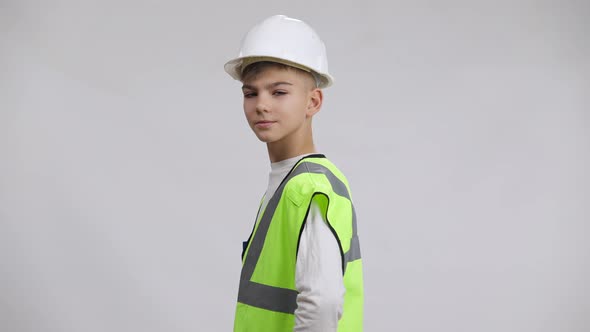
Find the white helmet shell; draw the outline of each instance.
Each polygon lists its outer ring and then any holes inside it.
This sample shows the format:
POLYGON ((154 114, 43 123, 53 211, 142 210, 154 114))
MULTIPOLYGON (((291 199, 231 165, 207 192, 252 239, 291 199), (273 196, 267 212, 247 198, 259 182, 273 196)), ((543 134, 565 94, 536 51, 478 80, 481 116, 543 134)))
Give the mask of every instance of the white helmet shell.
POLYGON ((319 88, 325 88, 333 84, 333 77, 329 74, 326 48, 319 36, 309 25, 300 20, 281 15, 275 15, 267 18, 250 29, 243 39, 238 57, 227 62, 224 66, 225 71, 236 80, 240 80, 243 69, 249 64, 261 61, 269 61, 281 63, 312 72, 316 78, 319 88))

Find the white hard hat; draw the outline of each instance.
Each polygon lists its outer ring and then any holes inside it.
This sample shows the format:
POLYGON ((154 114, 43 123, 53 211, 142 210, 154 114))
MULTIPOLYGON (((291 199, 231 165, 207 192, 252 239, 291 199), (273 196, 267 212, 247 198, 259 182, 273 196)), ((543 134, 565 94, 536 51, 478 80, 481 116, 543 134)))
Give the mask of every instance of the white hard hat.
POLYGON ((333 78, 328 72, 328 63, 325 45, 316 32, 303 21, 282 15, 275 15, 267 18, 250 29, 242 41, 238 57, 227 62, 224 66, 225 71, 236 80, 240 80, 243 69, 251 63, 262 61, 269 61, 281 63, 311 72, 315 76, 319 88, 324 88, 333 84, 333 78))

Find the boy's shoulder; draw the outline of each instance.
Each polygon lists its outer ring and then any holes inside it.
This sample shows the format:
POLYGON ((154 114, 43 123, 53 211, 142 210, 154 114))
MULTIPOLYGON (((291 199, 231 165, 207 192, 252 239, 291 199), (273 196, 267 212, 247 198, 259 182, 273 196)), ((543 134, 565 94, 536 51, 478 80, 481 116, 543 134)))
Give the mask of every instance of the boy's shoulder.
POLYGON ((301 159, 300 163, 307 161, 308 161, 321 166, 315 168, 321 169, 319 168, 324 168, 328 171, 339 177, 345 177, 343 173, 337 165, 330 159, 329 158, 322 154, 315 154, 317 155, 312 155, 307 158, 301 159))
POLYGON ((310 156, 299 161, 297 168, 304 167, 298 173, 324 174, 320 177, 315 176, 305 177, 300 177, 300 181, 307 182, 314 187, 320 185, 327 185, 331 186, 333 190, 340 191, 345 190, 349 193, 349 184, 347 178, 337 165, 325 156, 323 155, 319 155, 315 156, 310 156))

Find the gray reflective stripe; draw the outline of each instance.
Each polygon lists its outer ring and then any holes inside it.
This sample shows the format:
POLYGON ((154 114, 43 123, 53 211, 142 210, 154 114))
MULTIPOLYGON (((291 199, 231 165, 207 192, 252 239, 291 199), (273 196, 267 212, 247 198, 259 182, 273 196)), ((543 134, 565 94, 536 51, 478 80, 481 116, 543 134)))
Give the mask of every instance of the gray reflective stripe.
MULTIPOLYGON (((324 174, 328 179, 335 193, 350 200, 350 196, 345 184, 332 173, 329 169, 322 165, 311 162, 300 162, 282 182, 268 202, 249 246, 242 269, 239 288, 238 301, 245 304, 277 312, 294 313, 296 306, 296 301, 297 291, 264 285, 254 282, 250 280, 253 274, 263 248, 264 242, 269 229, 272 218, 277 208, 287 182, 294 177, 303 173, 314 173, 324 174)), ((356 219, 356 214, 353 205, 352 208, 353 235, 351 242, 350 250, 344 254, 345 263, 358 259, 360 259, 360 248, 358 243, 356 219)))
POLYGON ((293 290, 265 285, 247 280, 240 280, 240 290, 245 289, 249 291, 240 291, 238 297, 238 302, 250 305, 256 307, 277 312, 281 312, 290 314, 294 313, 297 307, 296 300, 298 292, 293 290))
POLYGON ((353 217, 352 226, 353 230, 352 235, 349 251, 344 255, 345 261, 345 269, 347 263, 354 261, 361 258, 360 246, 357 231, 356 212, 354 206, 351 201, 352 209, 352 219, 353 217))
MULTIPOLYGON (((315 163, 306 162, 301 164, 301 166, 305 166, 310 173, 317 173, 324 174, 329 181, 334 192, 340 196, 344 197, 351 201, 348 189, 345 184, 328 169, 322 165, 315 163)), ((352 236, 349 250, 344 255, 344 271, 348 263, 361 258, 360 247, 357 231, 356 211, 351 200, 352 212, 352 236)))
POLYGON ((296 167, 280 185, 268 202, 250 243, 242 269, 238 297, 238 302, 272 311, 293 314, 297 306, 296 301, 297 292, 293 290, 286 290, 282 288, 262 285, 250 280, 252 276, 261 253, 268 230, 273 216, 276 210, 286 184, 290 179, 305 172, 305 168, 296 167))
POLYGON ((358 236, 352 236, 350 247, 347 253, 345 253, 344 258, 346 263, 348 263, 357 260, 361 258, 360 247, 358 236))
POLYGON ((340 196, 344 197, 350 200, 350 196, 347 188, 345 184, 330 171, 329 169, 322 165, 315 163, 305 162, 300 165, 306 168, 309 173, 324 174, 328 179, 331 185, 334 192, 340 196))

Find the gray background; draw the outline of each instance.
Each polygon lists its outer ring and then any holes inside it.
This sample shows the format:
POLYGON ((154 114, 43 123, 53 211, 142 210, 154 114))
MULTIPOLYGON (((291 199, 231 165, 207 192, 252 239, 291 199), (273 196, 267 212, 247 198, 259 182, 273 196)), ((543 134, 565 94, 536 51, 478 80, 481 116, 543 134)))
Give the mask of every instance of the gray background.
POLYGON ((348 175, 358 213, 365 277, 367 331, 443 331, 586 332, 590 330, 590 259, 589 254, 590 186, 590 5, 588 1, 341 1, 332 3, 296 1, 215 2, 181 1, 0 1, 0 328, 1 332, 231 331, 239 275, 241 243, 249 235, 261 194, 265 191, 269 164, 265 148, 250 131, 242 113, 240 85, 222 70, 223 63, 237 54, 241 37, 255 22, 278 12, 308 21, 326 42, 335 85, 325 91, 325 103, 315 122, 316 144, 348 175))

